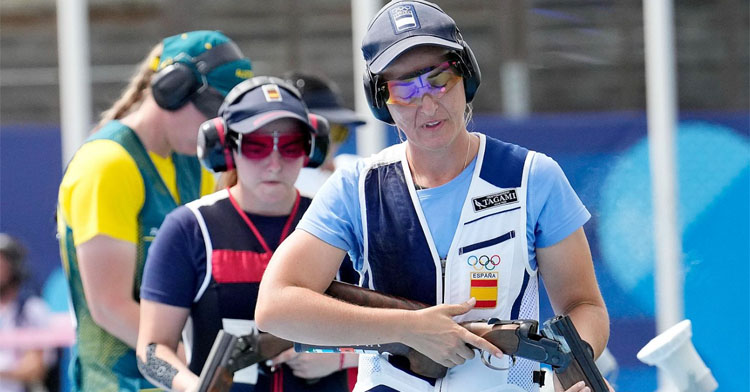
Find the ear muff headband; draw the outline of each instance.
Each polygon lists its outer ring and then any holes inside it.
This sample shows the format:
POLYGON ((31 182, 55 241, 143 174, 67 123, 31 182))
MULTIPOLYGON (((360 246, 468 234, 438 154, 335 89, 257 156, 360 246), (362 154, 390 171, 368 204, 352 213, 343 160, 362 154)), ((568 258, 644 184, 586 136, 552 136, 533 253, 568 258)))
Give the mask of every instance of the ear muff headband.
POLYGON ((189 58, 189 61, 182 61, 178 57, 177 61, 158 71, 151 81, 152 94, 158 105, 164 109, 172 111, 180 108, 193 98, 201 100, 203 95, 207 95, 206 99, 212 99, 215 94, 221 95, 207 84, 206 75, 215 68, 229 62, 244 58, 238 46, 233 42, 229 41, 211 49, 194 58, 189 58))
MULTIPOLYGON (((462 46, 462 50, 458 52, 459 60, 462 65, 462 75, 465 95, 467 103, 471 103, 481 82, 481 72, 472 50, 464 40, 458 28, 456 27, 456 42, 462 46)), ((378 91, 379 83, 378 76, 371 73, 367 66, 363 74, 363 81, 366 99, 371 111, 376 119, 391 124, 395 124, 385 102, 387 99, 382 96, 378 91)), ((431 3, 418 0, 411 0, 409 1, 416 2, 435 8, 444 13, 444 12, 431 3)), ((385 6, 380 12, 385 12, 385 6)))
POLYGON ((248 79, 236 85, 227 95, 222 106, 224 108, 234 103, 245 94, 260 86, 268 84, 276 84, 288 91, 304 103, 300 92, 292 85, 285 80, 280 78, 269 76, 258 76, 248 79))

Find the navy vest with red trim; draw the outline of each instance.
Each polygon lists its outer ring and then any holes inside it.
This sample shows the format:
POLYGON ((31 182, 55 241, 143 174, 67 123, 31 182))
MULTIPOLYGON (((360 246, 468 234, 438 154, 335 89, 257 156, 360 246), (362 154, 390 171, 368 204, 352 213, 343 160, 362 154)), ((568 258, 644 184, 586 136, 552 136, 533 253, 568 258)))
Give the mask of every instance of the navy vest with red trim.
MULTIPOLYGON (((198 212, 205 223, 203 237, 211 242, 205 247, 212 252, 208 258, 211 264, 207 271, 211 271, 211 277, 206 289, 195 302, 191 310, 192 331, 193 335, 191 351, 190 370, 199 375, 216 336, 222 325, 222 319, 234 319, 253 320, 260 281, 272 254, 266 252, 260 242, 231 203, 227 192, 223 198, 215 199, 214 203, 195 207, 202 199, 189 206, 194 212, 198 212)), ((283 372, 282 391, 347 391, 346 372, 337 372, 311 383, 305 380, 294 377, 290 369, 285 368, 283 372)), ((253 391, 268 391, 275 390, 274 385, 278 385, 263 364, 259 364, 261 368, 257 383, 254 388, 246 384, 240 387, 236 383, 232 390, 253 391)), ((292 220, 289 231, 293 231, 312 200, 308 198, 301 197, 298 209, 292 220)), ((273 251, 279 238, 270 238, 270 234, 259 227, 260 232, 273 251)), ((280 227, 268 232, 281 233, 280 227)), ((287 221, 280 221, 279 225, 284 226, 287 221)))

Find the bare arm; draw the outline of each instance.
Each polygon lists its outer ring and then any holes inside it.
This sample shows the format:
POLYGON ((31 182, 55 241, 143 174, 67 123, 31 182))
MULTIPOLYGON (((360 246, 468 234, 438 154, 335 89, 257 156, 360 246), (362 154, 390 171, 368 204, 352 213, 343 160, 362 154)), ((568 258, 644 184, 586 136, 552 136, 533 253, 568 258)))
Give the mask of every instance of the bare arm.
POLYGON ((188 390, 198 384, 199 380, 198 376, 191 372, 178 352, 178 348, 182 330, 190 313, 190 309, 163 304, 143 299, 141 303, 141 315, 136 352, 138 359, 138 367, 142 374, 153 383, 169 390, 182 391, 188 390))
POLYGON ((138 304, 133 297, 133 290, 137 250, 135 244, 103 235, 98 235, 77 246, 76 249, 83 287, 87 303, 93 319, 98 325, 130 346, 135 348, 138 330, 139 316, 139 309, 138 304))
POLYGON ((345 303, 322 294, 333 279, 344 255, 344 251, 328 244, 306 232, 298 229, 284 241, 275 252, 261 283, 255 318, 259 328, 286 339, 313 344, 328 345, 377 344, 383 343, 401 342, 423 353, 444 366, 455 366, 474 356, 474 352, 467 347, 467 343, 501 356, 500 351, 490 343, 470 332, 453 321, 452 317, 469 311, 475 304, 474 300, 458 305, 440 305, 416 311, 368 308, 345 303))
MULTIPOLYGON (((608 314, 595 277, 592 258, 585 233, 582 227, 558 243, 546 248, 537 248, 537 258, 539 266, 551 303, 556 314, 569 314, 581 338, 592 346, 595 358, 599 356, 606 346, 609 336, 609 321, 608 314)), ((581 382, 568 389, 566 392, 584 391, 585 384, 581 382)), ((563 391, 559 383, 555 378, 555 391, 563 391)))
POLYGON ((568 314, 574 323, 582 339, 589 343, 595 351, 595 358, 599 356, 606 346, 609 336, 609 321, 608 314, 595 277, 592 259, 588 243, 582 227, 558 243, 549 247, 536 249, 540 272, 543 278, 554 311, 558 314, 568 314))
POLYGON ((594 348, 595 357, 599 356, 606 346, 609 338, 609 316, 606 308, 594 274, 594 267, 586 235, 581 227, 572 234, 556 244, 549 247, 537 249, 537 259, 539 263, 539 268, 553 308, 557 314, 569 314, 582 338, 594 348))

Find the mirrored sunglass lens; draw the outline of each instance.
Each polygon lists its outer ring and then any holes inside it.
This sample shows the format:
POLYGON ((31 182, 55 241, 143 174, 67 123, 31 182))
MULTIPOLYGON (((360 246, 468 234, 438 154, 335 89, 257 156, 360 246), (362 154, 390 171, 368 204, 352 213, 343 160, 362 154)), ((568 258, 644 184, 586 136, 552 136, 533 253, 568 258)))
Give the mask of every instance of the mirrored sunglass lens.
POLYGON ((389 93, 389 97, 386 103, 391 104, 399 104, 404 105, 417 104, 419 100, 424 94, 429 93, 439 99, 456 84, 460 76, 452 67, 452 62, 446 62, 423 74, 413 78, 402 80, 393 80, 386 83, 389 93))
POLYGON ((445 87, 452 81, 457 79, 457 75, 450 66, 449 63, 444 63, 437 69, 430 73, 426 76, 426 80, 428 85, 434 88, 438 88, 445 87))

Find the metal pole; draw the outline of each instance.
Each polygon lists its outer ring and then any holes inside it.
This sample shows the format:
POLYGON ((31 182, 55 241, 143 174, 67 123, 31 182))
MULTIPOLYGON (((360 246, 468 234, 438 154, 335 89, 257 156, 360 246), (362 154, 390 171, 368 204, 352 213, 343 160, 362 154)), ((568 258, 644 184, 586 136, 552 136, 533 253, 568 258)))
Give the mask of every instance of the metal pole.
MULTIPOLYGON (((680 231, 677 222, 676 214, 678 202, 677 194, 675 154, 675 135, 677 116, 675 52, 674 41, 673 6, 672 0, 643 0, 644 14, 645 57, 647 90, 647 109, 649 148, 654 219, 655 271, 655 292, 657 335, 684 319, 684 280, 681 256, 682 251, 680 231)), ((659 379, 661 389, 669 384, 661 373, 659 379)))
POLYGON ((59 63, 59 75, 63 166, 65 166, 77 149, 85 139, 91 126, 92 112, 90 78, 88 22, 87 0, 57 0, 58 53, 59 63))
POLYGON ((527 42, 526 13, 527 5, 525 0, 506 0, 498 3, 500 15, 499 37, 502 53, 502 62, 499 69, 500 75, 502 112, 507 117, 517 119, 528 117, 531 110, 529 73, 527 62, 527 42))
POLYGON ((361 50, 361 43, 370 21, 382 6, 380 0, 351 0, 352 16, 352 39, 353 51, 354 85, 355 110, 361 118, 368 119, 368 123, 357 128, 357 153, 361 156, 369 156, 383 149, 386 145, 386 132, 384 123, 374 119, 367 103, 363 87, 363 73, 365 69, 365 62, 361 50))

